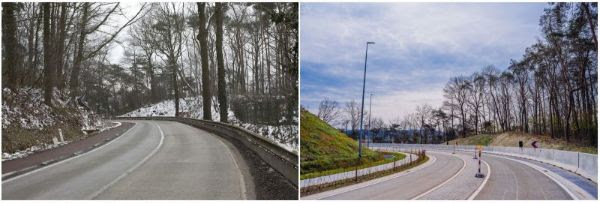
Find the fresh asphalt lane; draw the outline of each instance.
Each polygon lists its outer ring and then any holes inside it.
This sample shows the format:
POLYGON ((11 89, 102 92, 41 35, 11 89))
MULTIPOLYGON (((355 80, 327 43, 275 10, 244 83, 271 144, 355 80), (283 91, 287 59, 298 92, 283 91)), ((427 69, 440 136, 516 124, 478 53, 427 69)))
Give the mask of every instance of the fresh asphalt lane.
POLYGON ((252 183, 247 171, 247 166, 233 146, 212 134, 180 123, 161 121, 136 121, 136 126, 114 140, 89 152, 7 180, 2 181, 2 199, 161 199, 242 199, 254 197, 252 183))
POLYGON ((568 193, 564 190, 555 182, 539 171, 533 168, 518 162, 494 156, 484 156, 483 159, 490 165, 492 173, 487 183, 475 198, 483 200, 560 200, 571 199, 568 193))
POLYGON ((485 165, 490 167, 490 172, 485 168, 481 171, 489 177, 482 184, 481 179, 472 178, 474 169, 465 155, 471 156, 471 153, 460 152, 454 155, 444 152, 429 151, 429 156, 434 156, 436 161, 427 166, 402 176, 388 180, 350 190, 342 188, 320 194, 325 199, 342 199, 346 200, 355 199, 361 200, 372 199, 394 199, 398 200, 415 198, 422 199, 465 199, 470 196, 475 199, 490 200, 559 200, 572 199, 568 192, 558 183, 543 173, 532 167, 516 161, 498 156, 482 155, 485 165), (459 170, 463 163, 467 163, 466 170, 459 170), (470 188, 457 190, 460 185, 467 186, 470 188), (459 196, 454 195, 461 192, 459 196))
POLYGON ((337 194, 324 198, 325 199, 361 200, 373 199, 392 200, 404 200, 411 199, 427 192, 451 178, 463 168, 464 164, 463 159, 444 153, 430 153, 428 154, 435 157, 436 161, 430 165, 426 167, 405 175, 379 183, 365 187, 337 194))

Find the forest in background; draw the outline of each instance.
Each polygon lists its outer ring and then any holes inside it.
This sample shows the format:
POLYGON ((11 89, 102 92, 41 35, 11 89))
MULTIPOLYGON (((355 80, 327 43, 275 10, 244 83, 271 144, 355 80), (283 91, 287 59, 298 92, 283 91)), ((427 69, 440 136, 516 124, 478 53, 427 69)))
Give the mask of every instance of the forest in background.
MULTIPOLYGON (((540 18, 539 24, 542 32, 542 38, 526 49, 522 59, 511 59, 509 67, 498 68, 490 65, 471 75, 451 77, 444 89, 444 100, 442 106, 436 107, 426 104, 421 105, 413 112, 386 122, 379 118, 373 117, 365 110, 365 128, 375 134, 383 133, 394 137, 387 141, 419 143, 440 143, 460 137, 481 134, 493 134, 505 132, 517 132, 536 135, 544 135, 582 146, 597 147, 598 127, 597 109, 598 81, 597 3, 550 3, 540 18)), ((347 102, 342 106, 335 100, 325 98, 319 105, 317 115, 324 121, 344 126, 352 137, 356 138, 358 134, 360 115, 360 106, 354 101, 347 102)))
MULTIPOLYGON (((113 117, 166 100, 172 100, 175 106, 175 116, 189 117, 200 112, 201 119, 214 120, 213 112, 220 115, 215 117, 222 122, 237 122, 256 125, 281 126, 297 125, 298 106, 298 3, 141 3, 136 9, 125 8, 119 3, 103 2, 35 3, 2 3, 2 46, 3 132, 14 132, 7 129, 22 128, 32 123, 42 123, 34 128, 39 130, 50 128, 63 120, 72 120, 67 125, 87 125, 73 120, 73 114, 66 114, 61 112, 79 112, 78 116, 113 117), (184 98, 192 98, 200 105, 201 109, 183 111, 178 107, 184 98), (110 52, 116 46, 122 46, 125 51, 119 63, 110 63, 110 52), (36 120, 42 115, 55 122, 40 122, 36 120), (30 113, 12 113, 20 110, 31 111, 30 113), (41 113, 34 109, 47 109, 41 113)), ((295 140, 297 128, 287 128, 285 141, 295 140)))

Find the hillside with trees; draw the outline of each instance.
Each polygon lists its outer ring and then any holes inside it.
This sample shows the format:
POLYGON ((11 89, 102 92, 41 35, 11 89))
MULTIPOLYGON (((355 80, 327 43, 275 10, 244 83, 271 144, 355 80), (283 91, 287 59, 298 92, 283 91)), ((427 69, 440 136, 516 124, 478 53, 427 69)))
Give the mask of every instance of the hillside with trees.
MULTIPOLYGON (((3 152, 13 152, 35 145, 46 143, 49 139, 37 139, 57 132, 58 123, 69 129, 70 137, 80 137, 85 136, 81 129, 108 118, 117 116, 165 101, 170 101, 174 106, 174 116, 197 118, 225 122, 235 122, 250 126, 272 126, 269 130, 280 131, 282 137, 279 141, 286 145, 295 146, 297 133, 298 112, 298 65, 298 3, 142 3, 127 7, 121 3, 99 2, 38 3, 24 2, 20 3, 2 3, 2 20, 3 152), (26 145, 21 145, 20 136, 24 125, 33 126, 27 133, 33 141, 26 145), (198 108, 181 110, 181 102, 193 102, 198 108), (123 51, 123 55, 114 56, 119 46, 123 51), (39 122, 42 117, 54 122, 39 122), (42 123, 38 125, 30 125, 26 123, 42 123)), ((254 128, 258 131, 264 128, 254 128)))

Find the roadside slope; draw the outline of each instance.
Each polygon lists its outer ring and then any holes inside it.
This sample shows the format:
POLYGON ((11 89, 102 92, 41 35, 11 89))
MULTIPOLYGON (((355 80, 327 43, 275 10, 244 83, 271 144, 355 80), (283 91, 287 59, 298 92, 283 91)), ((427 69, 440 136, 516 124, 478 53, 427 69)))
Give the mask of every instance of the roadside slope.
POLYGON ((531 147, 531 143, 534 141, 538 141, 538 146, 542 148, 554 149, 570 151, 576 151, 588 153, 597 154, 597 148, 591 147, 586 147, 578 146, 572 143, 568 143, 564 140, 554 139, 548 136, 544 136, 536 135, 514 132, 503 132, 505 133, 493 134, 483 134, 468 136, 465 138, 460 138, 449 141, 452 144, 457 143, 460 145, 474 145, 495 146, 514 147, 518 147, 518 141, 524 141, 524 147, 531 147))
MULTIPOLYGON (((301 174, 305 174, 339 168, 344 168, 349 167, 356 163, 358 151, 358 142, 352 139, 318 118, 317 116, 305 110, 301 110, 301 119, 301 174)), ((363 148, 363 163, 375 162, 383 159, 383 155, 366 148, 363 148)))

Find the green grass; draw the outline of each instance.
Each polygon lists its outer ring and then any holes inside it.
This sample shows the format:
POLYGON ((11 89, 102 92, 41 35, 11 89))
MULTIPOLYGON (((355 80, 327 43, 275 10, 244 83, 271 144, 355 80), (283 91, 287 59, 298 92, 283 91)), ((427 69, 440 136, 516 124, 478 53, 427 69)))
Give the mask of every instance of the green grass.
POLYGON ((481 145, 485 146, 490 145, 491 142, 493 141, 494 137, 493 135, 485 134, 481 134, 479 135, 475 135, 464 138, 460 138, 449 142, 453 143, 458 142, 458 144, 465 145, 481 145))
MULTIPOLYGON (((345 168, 354 168, 358 157, 358 142, 349 137, 320 119, 306 110, 301 110, 301 117, 300 131, 301 141, 301 175, 305 175, 318 172, 322 173, 333 170, 343 170, 345 168)), ((363 148, 363 152, 362 165, 368 166, 385 161, 382 153, 363 148)))
POLYGON ((338 188, 371 180, 381 177, 400 172, 410 169, 428 161, 428 156, 423 156, 418 159, 413 161, 413 163, 409 164, 400 165, 395 168, 387 170, 377 172, 362 176, 360 176, 356 179, 346 179, 319 185, 315 185, 307 187, 300 188, 301 196, 305 196, 338 188))
POLYGON ((406 156, 405 154, 399 153, 385 152, 381 152, 382 154, 387 155, 393 155, 394 157, 367 163, 364 163, 359 166, 358 167, 354 166, 343 168, 339 168, 323 171, 318 171, 306 174, 301 175, 301 179, 306 179, 318 177, 323 176, 351 171, 358 169, 368 168, 374 166, 390 163, 394 161, 401 160, 405 158, 406 156))

